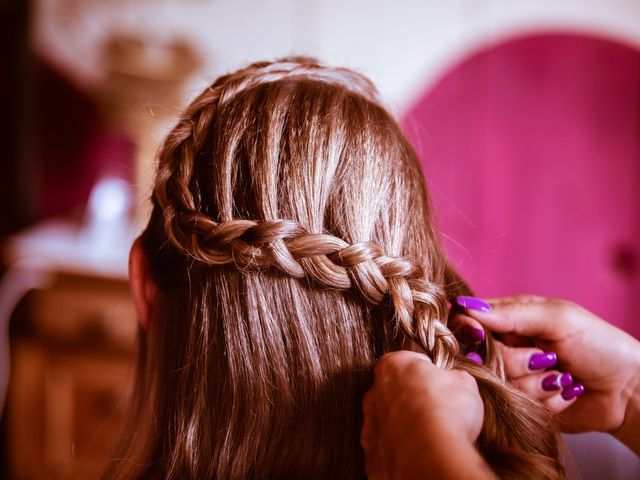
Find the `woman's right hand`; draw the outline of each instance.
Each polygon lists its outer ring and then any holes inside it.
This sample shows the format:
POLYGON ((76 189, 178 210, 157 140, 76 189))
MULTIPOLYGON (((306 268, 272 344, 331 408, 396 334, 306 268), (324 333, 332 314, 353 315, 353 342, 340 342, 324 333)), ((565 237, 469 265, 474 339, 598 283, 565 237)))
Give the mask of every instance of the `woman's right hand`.
POLYGON ((430 477, 444 479, 472 478, 477 479, 491 479, 495 477, 474 446, 482 428, 484 409, 476 381, 466 372, 459 370, 447 370, 436 367, 426 355, 409 351, 397 351, 383 355, 375 366, 373 385, 363 398, 364 419, 361 434, 361 441, 366 457, 365 469, 369 479, 409 479, 430 477))
POLYGON ((505 363, 526 362, 526 357, 519 355, 519 351, 530 351, 531 347, 557 353, 559 365, 585 386, 584 394, 559 415, 563 430, 569 432, 603 431, 612 433, 640 455, 640 342, 621 330, 602 320, 581 307, 569 302, 530 296, 517 296, 486 301, 491 305, 488 311, 470 308, 467 301, 466 315, 462 322, 476 328, 481 326, 496 333, 508 347, 504 349, 505 363))

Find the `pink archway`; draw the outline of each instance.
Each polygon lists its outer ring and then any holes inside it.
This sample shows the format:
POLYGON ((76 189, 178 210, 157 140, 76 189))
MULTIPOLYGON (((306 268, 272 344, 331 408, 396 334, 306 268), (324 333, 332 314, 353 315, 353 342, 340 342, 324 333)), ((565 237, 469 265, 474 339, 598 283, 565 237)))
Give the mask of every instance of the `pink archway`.
POLYGON ((474 53, 449 71, 415 103, 403 120, 404 128, 420 154, 441 230, 446 234, 445 244, 454 263, 480 296, 531 293, 574 300, 640 338, 640 315, 636 304, 640 301, 640 50, 612 40, 579 34, 544 33, 509 40, 474 53))

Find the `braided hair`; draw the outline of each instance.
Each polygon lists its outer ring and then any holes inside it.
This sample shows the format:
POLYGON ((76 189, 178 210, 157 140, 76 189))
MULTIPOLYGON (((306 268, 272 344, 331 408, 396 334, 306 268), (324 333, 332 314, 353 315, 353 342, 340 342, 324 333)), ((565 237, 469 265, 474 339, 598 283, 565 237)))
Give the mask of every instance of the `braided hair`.
POLYGON ((485 421, 477 446, 491 465, 504 478, 562 478, 555 427, 547 410, 507 384, 490 336, 486 348, 486 366, 478 366, 461 355, 459 344, 447 324, 450 300, 470 290, 446 261, 433 225, 426 190, 417 158, 368 79, 350 70, 323 66, 313 59, 293 57, 272 63, 262 61, 220 78, 191 103, 167 137, 160 152, 150 221, 141 239, 160 293, 148 335, 141 334, 134 411, 119 460, 110 466, 109 478, 363 478, 363 456, 359 444, 360 400, 371 382, 372 366, 381 354, 415 341, 442 368, 463 368, 477 379, 485 405, 485 421))

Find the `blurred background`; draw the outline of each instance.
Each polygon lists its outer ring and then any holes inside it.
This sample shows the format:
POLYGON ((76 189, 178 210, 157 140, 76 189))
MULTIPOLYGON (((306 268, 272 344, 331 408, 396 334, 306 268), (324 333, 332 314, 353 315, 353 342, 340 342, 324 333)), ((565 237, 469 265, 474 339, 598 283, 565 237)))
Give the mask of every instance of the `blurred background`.
MULTIPOLYGON (((640 316, 634 302, 640 295, 640 0, 458 0, 442 1, 303 0, 1 0, 1 29, 0 199, 0 407, 0 478, 94 478, 108 457, 124 417, 131 383, 136 327, 126 279, 127 250, 145 219, 155 149, 180 109, 216 76, 253 61, 300 53, 362 71, 374 81, 420 154, 438 222, 452 261, 480 296, 531 293, 573 300, 640 338, 640 316)), ((572 476, 586 478, 640 478, 640 463, 623 447, 603 435, 566 436, 573 460, 568 460, 572 476)))

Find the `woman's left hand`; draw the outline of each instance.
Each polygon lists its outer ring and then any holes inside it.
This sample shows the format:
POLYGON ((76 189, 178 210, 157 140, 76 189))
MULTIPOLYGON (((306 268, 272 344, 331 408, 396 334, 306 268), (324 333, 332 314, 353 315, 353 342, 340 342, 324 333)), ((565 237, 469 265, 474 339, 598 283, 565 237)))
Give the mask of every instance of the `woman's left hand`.
MULTIPOLYGON (((498 336, 494 340, 495 347, 503 359, 505 374, 508 382, 523 392, 543 403, 554 413, 558 414, 569 408, 584 391, 583 385, 575 382, 572 373, 558 368, 558 357, 554 351, 544 350, 534 343, 532 339, 509 333, 493 333, 498 336)), ((471 353, 485 341, 485 328, 474 316, 488 312, 492 309, 489 303, 474 297, 458 297, 458 306, 466 310, 453 313, 449 324, 468 349, 471 353)), ((537 297, 522 297, 523 301, 540 303, 544 300, 537 297)), ((549 315, 556 314, 550 308, 549 315)), ((482 360, 476 354, 475 359, 482 360)))

